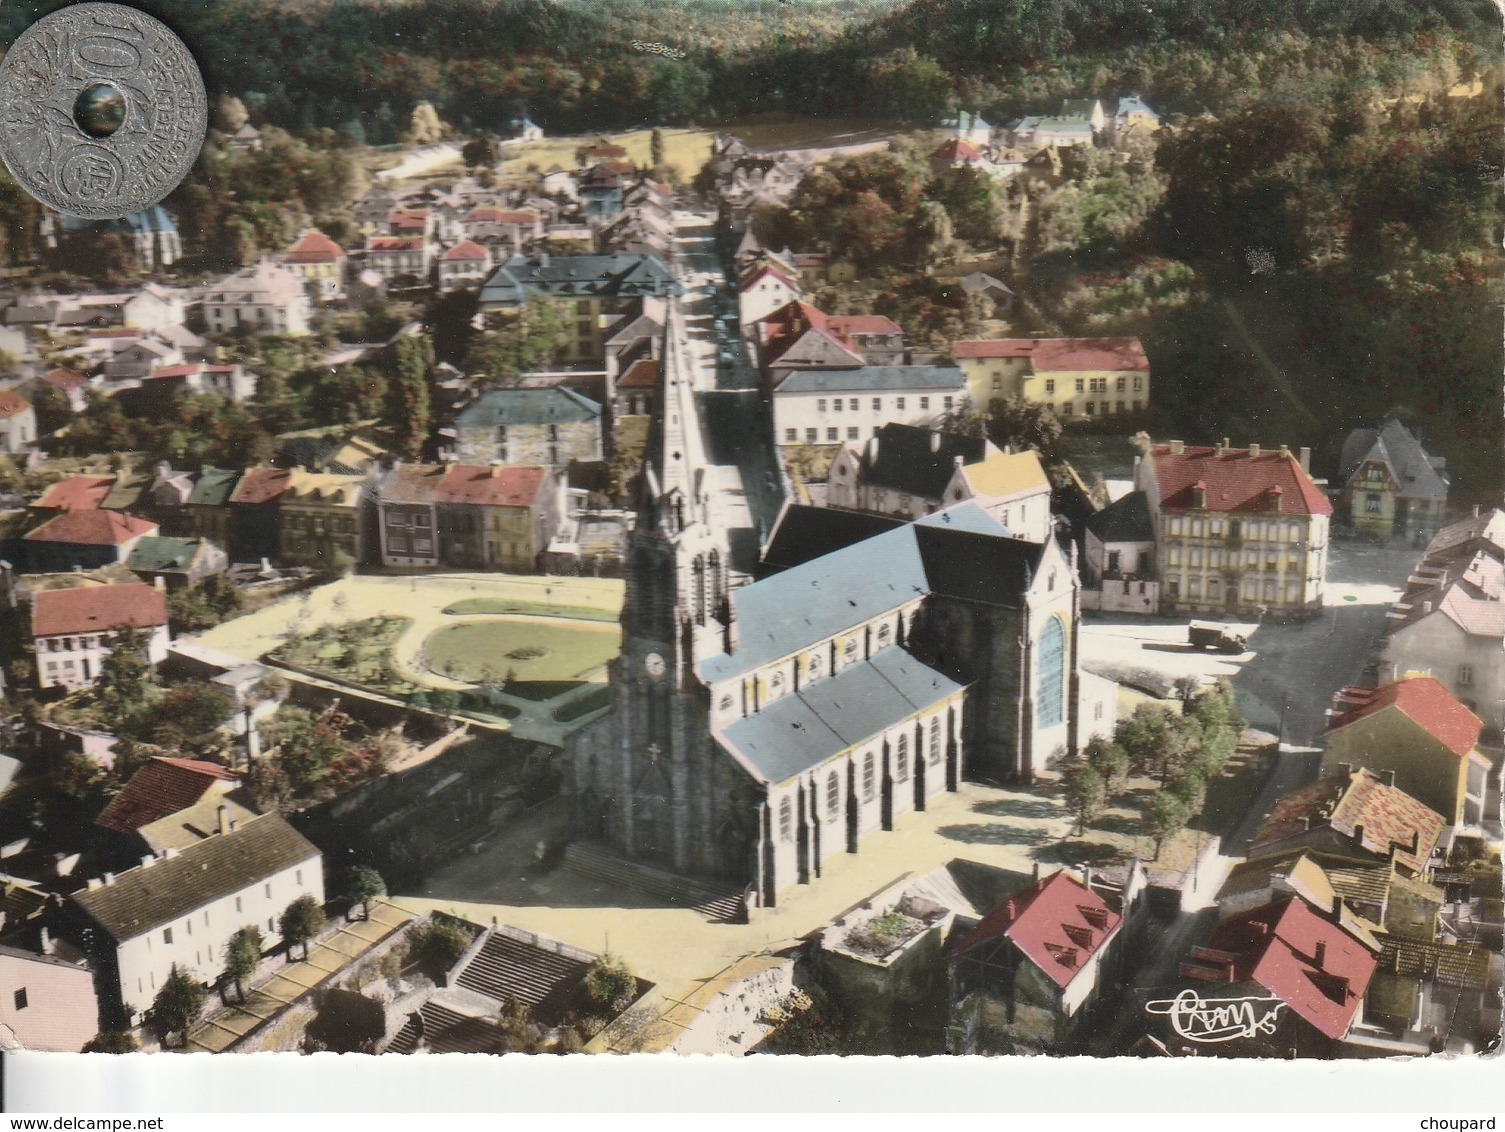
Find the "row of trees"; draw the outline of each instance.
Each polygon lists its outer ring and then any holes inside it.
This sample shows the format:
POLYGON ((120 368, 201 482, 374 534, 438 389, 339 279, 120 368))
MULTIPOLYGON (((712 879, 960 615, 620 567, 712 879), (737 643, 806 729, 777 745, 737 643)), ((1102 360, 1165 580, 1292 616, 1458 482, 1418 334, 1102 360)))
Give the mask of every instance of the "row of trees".
POLYGON ((1082 834, 1110 800, 1126 793, 1131 775, 1156 779, 1157 787, 1142 803, 1142 828, 1154 840, 1157 860, 1165 843, 1203 809, 1208 783, 1221 774, 1235 750, 1244 722, 1234 707, 1232 689, 1224 682, 1188 697, 1180 713, 1158 704, 1143 704, 1117 726, 1112 740, 1097 738, 1088 744, 1081 757, 1063 767, 1063 784, 1066 800, 1077 821, 1077 835, 1082 834))

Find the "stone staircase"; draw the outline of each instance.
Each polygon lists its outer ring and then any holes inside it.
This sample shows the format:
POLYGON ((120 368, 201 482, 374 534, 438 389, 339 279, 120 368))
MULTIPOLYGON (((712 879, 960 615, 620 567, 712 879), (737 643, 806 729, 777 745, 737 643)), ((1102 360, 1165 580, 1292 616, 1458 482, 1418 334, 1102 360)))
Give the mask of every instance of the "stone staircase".
POLYGON ((668 907, 691 908, 713 922, 746 922, 742 889, 738 888, 721 888, 622 857, 606 846, 594 842, 574 841, 566 849, 564 863, 574 872, 607 885, 611 890, 648 902, 660 903, 668 907))
POLYGON ((499 1001, 512 997, 535 1008, 563 988, 571 992, 584 976, 590 962, 581 951, 561 945, 554 947, 535 936, 532 942, 506 931, 493 931, 456 978, 456 985, 499 1001))

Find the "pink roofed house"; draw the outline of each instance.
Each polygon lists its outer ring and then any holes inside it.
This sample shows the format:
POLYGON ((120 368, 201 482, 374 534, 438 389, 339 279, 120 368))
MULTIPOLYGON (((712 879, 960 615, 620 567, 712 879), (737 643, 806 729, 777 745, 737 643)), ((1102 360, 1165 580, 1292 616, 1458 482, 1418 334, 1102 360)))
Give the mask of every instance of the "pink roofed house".
POLYGON ((467 288, 478 288, 484 283, 492 264, 490 252, 486 247, 472 239, 464 239, 443 253, 439 262, 439 286, 441 291, 450 291, 467 288))

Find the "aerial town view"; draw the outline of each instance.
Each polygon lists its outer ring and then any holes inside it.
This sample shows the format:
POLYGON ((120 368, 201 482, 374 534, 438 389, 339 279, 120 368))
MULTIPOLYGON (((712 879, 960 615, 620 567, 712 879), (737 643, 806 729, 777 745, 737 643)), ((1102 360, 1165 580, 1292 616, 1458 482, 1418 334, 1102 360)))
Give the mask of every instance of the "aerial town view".
MULTIPOLYGON (((1165 0, 1152 6, 1004 0, 148 0, 198 60, 209 110, 203 151, 161 203, 107 220, 61 213, 0 172, 0 1049, 108 1053, 834 1054, 1361 1059, 1484 1054, 1500 1046, 1505 957, 1501 862, 1505 703, 1505 430, 1501 410, 1501 18, 1492 0, 1165 0)), ((0 11, 4 45, 61 4, 26 0, 0 11)))

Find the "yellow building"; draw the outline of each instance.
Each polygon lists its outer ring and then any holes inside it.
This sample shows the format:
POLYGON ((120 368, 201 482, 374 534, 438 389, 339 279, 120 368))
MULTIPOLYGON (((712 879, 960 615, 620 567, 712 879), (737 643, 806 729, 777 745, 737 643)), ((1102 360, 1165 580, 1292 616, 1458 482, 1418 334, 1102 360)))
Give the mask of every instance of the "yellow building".
POLYGON ((1095 339, 1004 339, 957 341, 953 347, 953 357, 966 376, 973 404, 986 407, 993 399, 1019 396, 1052 409, 1061 420, 1120 416, 1147 411, 1150 404, 1150 366, 1138 338, 1099 338, 1095 339))
POLYGON ((302 281, 316 284, 319 298, 326 301, 342 297, 344 293, 344 273, 346 254, 338 244, 317 229, 308 229, 283 257, 283 265, 302 281))
POLYGON ((279 499, 280 519, 279 553, 284 562, 324 569, 352 566, 362 561, 367 511, 375 503, 368 501, 366 477, 328 473, 310 473, 300 469, 291 472, 287 490, 279 499))

